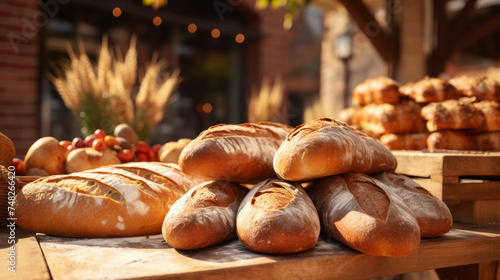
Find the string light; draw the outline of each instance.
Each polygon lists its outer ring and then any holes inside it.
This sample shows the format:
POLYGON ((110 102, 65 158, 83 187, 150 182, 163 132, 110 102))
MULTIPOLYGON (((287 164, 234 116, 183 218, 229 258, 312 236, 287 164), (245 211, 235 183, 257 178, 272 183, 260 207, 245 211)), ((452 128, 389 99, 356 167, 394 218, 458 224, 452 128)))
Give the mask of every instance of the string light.
POLYGON ((206 113, 210 113, 212 110, 212 105, 209 103, 207 103, 203 105, 203 111, 206 113))
POLYGON ((157 26, 161 25, 162 21, 162 19, 158 16, 157 16, 153 18, 153 23, 156 27, 157 26))
POLYGON ((195 33, 197 31, 197 27, 196 24, 192 23, 188 25, 188 32, 193 33, 195 33))
POLYGON ((220 35, 220 30, 216 28, 211 31, 211 36, 214 38, 218 38, 220 35))
POLYGON ((120 8, 119 7, 115 7, 112 12, 113 14, 113 16, 117 17, 121 16, 122 12, 120 8))
POLYGON ((235 37, 235 41, 238 43, 243 43, 245 39, 245 36, 244 35, 240 33, 241 34, 237 34, 235 37))

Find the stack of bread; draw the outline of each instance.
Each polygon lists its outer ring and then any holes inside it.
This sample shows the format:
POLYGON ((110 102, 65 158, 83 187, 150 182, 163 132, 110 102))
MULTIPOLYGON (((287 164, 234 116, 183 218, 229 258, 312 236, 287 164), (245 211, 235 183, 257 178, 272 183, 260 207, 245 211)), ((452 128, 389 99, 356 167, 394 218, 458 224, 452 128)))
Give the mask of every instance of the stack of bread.
POLYGON ((356 87, 353 93, 353 103, 357 106, 346 109, 339 115, 339 119, 357 127, 378 139, 391 150, 467 150, 500 151, 500 104, 500 84, 492 79, 477 75, 463 75, 447 81, 443 79, 426 77, 419 81, 399 87, 395 81, 382 77, 367 80, 356 87), (396 94, 400 98, 396 101, 396 94))
POLYGON ((177 249, 199 249, 237 238, 248 248, 257 252, 279 254, 300 252, 314 247, 321 232, 354 249, 368 254, 390 256, 404 256, 412 253, 418 248, 421 238, 442 235, 451 229, 452 223, 451 213, 445 204, 405 176, 394 173, 397 163, 390 150, 375 139, 335 119, 321 118, 293 128, 286 125, 267 122, 212 126, 184 147, 179 157, 179 165, 160 163, 130 163, 99 168, 67 175, 56 175, 40 179, 24 187, 16 198, 16 215, 21 226, 33 231, 59 235, 84 236, 119 236, 161 233, 168 244, 177 249))

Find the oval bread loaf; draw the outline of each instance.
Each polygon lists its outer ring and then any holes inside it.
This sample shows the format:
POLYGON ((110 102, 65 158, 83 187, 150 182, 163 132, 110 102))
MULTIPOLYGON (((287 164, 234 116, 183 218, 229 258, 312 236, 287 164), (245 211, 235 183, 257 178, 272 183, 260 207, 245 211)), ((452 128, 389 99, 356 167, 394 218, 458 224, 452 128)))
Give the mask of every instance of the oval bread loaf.
POLYGON ((181 170, 185 173, 210 180, 217 180, 230 181, 242 183, 256 183, 269 178, 277 178, 272 165, 274 154, 292 128, 286 125, 268 122, 262 122, 255 124, 250 123, 235 125, 228 125, 224 124, 213 126, 204 131, 184 148, 180 156, 179 163, 181 170))
POLYGON ((320 231, 320 224, 318 214, 312 202, 306 193, 298 183, 287 182, 276 179, 269 179, 254 186, 242 202, 238 211, 237 220, 237 233, 240 240, 247 248, 257 252, 277 254, 301 252, 314 246, 318 239, 320 231))
POLYGON ((374 175, 374 178, 382 182, 398 195, 409 206, 416 218, 421 232, 421 237, 434 237, 439 236, 449 231, 453 224, 453 220, 451 212, 445 203, 433 195, 410 178, 409 177, 391 172, 385 172, 374 175))
POLYGON ((174 204, 166 216, 162 228, 162 233, 165 240, 169 245, 177 249, 198 249, 214 245, 231 239, 236 238, 236 216, 239 205, 248 192, 246 188, 236 184, 220 181, 209 181, 201 184, 193 188, 179 199, 174 204))
MULTIPOLYGON (((159 180, 155 182, 119 168, 106 167, 99 170, 74 173, 66 175, 57 175, 39 179, 23 187, 21 191, 17 193, 15 200, 17 221, 20 226, 31 231, 61 236, 98 237, 117 236, 128 236, 160 233, 163 221, 171 205, 184 194, 186 190, 191 188, 194 182, 189 183, 189 178, 184 182, 189 185, 181 186, 166 177, 161 184, 159 180)), ((142 168, 146 168, 150 164, 144 163, 142 168)))
POLYGON ((323 231, 331 237, 340 242, 358 251, 373 255, 390 256, 394 257, 410 255, 418 248, 420 241, 420 231, 416 218, 406 204, 398 196, 382 183, 366 175, 358 173, 347 173, 342 175, 327 177, 314 181, 307 190, 319 214, 323 231))
POLYGON ((276 153, 274 160, 274 169, 278 176, 283 179, 293 181, 304 181, 347 172, 372 173, 395 170, 398 162, 389 149, 375 139, 368 136, 362 132, 356 131, 344 123, 330 118, 321 118, 298 126, 289 134, 276 153))

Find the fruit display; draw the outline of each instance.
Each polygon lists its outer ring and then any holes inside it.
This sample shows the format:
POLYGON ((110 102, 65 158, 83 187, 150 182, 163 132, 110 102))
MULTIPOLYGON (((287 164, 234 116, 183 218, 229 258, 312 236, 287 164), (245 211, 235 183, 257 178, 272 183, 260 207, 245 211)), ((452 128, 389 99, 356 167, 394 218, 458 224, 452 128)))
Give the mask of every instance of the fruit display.
POLYGON ((164 145, 157 144, 151 147, 146 141, 139 140, 135 132, 131 126, 127 124, 120 124, 115 129, 112 135, 108 135, 104 130, 100 129, 95 130, 94 133, 82 139, 81 137, 75 137, 72 141, 64 140, 59 141, 55 138, 50 136, 43 137, 36 141, 29 149, 24 159, 14 158, 11 163, 15 166, 17 175, 43 176, 72 173, 95 168, 102 166, 124 163, 134 161, 142 162, 159 161, 159 154, 160 148, 164 145))

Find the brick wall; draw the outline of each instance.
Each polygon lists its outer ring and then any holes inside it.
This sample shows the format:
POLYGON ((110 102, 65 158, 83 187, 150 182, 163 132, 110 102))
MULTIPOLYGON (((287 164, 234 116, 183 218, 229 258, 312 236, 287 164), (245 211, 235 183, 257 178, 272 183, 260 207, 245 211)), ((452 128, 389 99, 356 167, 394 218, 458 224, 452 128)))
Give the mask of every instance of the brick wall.
POLYGON ((31 0, 2 0, 0 4, 0 132, 11 138, 15 145, 18 157, 23 157, 29 147, 39 136, 39 91, 38 87, 39 73, 39 53, 38 29, 48 20, 47 15, 41 11, 37 1, 31 0))

